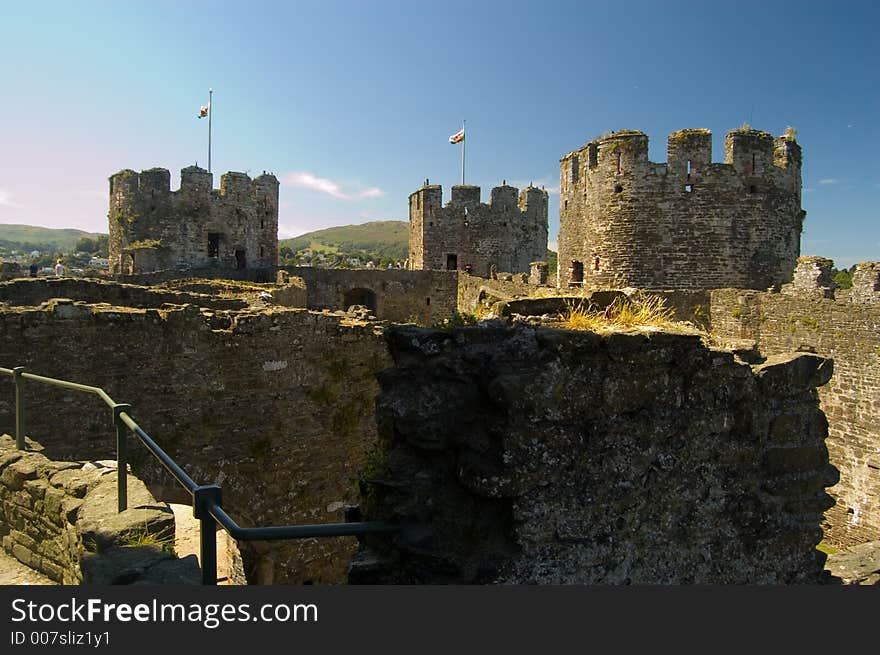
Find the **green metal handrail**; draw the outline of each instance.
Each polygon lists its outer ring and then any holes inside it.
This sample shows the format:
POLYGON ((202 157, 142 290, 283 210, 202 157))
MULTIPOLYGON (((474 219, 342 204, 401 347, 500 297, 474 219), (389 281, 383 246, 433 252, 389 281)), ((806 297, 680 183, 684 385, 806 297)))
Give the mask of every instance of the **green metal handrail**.
POLYGON ((399 526, 381 522, 351 522, 313 525, 296 525, 250 528, 241 528, 222 508, 222 488, 214 485, 198 485, 137 423, 130 415, 131 405, 122 403, 117 403, 101 388, 25 372, 25 367, 6 368, 0 367, 0 375, 12 376, 15 389, 16 444, 18 449, 25 450, 24 422, 23 381, 27 380, 99 396, 112 409, 117 443, 117 488, 119 513, 127 509, 127 471, 128 463, 126 429, 135 435, 181 486, 191 494, 193 503, 193 514, 200 522, 200 556, 203 585, 215 585, 217 580, 216 539, 215 535, 217 523, 235 539, 244 541, 346 536, 353 536, 371 533, 391 533, 399 531, 399 526))

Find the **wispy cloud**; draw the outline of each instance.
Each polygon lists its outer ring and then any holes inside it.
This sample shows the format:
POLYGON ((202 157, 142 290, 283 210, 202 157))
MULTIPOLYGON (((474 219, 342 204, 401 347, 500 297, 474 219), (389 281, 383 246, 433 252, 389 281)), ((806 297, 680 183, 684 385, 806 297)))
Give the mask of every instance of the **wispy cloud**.
POLYGON ((283 185, 313 190, 341 200, 356 200, 379 197, 384 195, 383 191, 376 187, 371 187, 355 192, 344 192, 340 184, 334 180, 320 177, 306 171, 292 172, 282 176, 281 181, 283 185))
POLYGON ((826 178, 818 180, 818 184, 823 185, 832 185, 836 184, 840 181, 839 180, 835 178, 826 178))
POLYGON ((0 206, 4 207, 13 208, 22 208, 22 205, 12 201, 12 194, 6 190, 0 189, 0 206))

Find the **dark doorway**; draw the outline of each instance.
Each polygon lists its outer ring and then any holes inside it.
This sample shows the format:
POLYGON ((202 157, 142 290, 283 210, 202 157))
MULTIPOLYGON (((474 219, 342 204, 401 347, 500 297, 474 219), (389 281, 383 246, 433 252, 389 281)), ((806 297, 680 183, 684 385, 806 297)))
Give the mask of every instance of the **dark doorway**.
POLYGON ((446 259, 446 270, 457 270, 457 254, 447 254, 446 259))
POLYGON ((584 271, 583 262, 572 260, 569 270, 570 282, 571 285, 583 285, 583 275, 584 271))
POLYGON ((242 270, 246 268, 246 263, 245 250, 237 249, 235 251, 236 269, 242 270))
POLYGON ((219 248, 221 233, 208 233, 208 257, 215 258, 219 256, 219 248))
POLYGON ((374 291, 366 288, 354 288, 345 293, 343 303, 343 309, 346 310, 353 305, 361 305, 366 307, 375 314, 376 310, 376 295, 374 291))

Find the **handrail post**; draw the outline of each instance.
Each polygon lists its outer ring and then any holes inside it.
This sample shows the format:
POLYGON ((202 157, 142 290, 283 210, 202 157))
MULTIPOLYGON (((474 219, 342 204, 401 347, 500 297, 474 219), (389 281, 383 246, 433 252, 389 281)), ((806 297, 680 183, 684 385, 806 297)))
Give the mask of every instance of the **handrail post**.
POLYGON ((124 412, 127 414, 131 411, 131 404, 118 403, 113 406, 113 421, 116 431, 117 453, 117 484, 118 512, 124 512, 127 508, 127 437, 126 433, 127 427, 121 418, 120 414, 124 412))
POLYGON ((200 561, 202 569, 202 585, 216 585, 217 581, 216 523, 210 511, 211 505, 222 506, 222 487, 211 485, 196 487, 193 491, 193 516, 200 520, 200 561))
POLYGON ((13 367, 13 377, 15 392, 15 412, 16 434, 16 445, 18 450, 25 450, 23 394, 22 392, 23 382, 22 373, 26 370, 24 366, 13 367))

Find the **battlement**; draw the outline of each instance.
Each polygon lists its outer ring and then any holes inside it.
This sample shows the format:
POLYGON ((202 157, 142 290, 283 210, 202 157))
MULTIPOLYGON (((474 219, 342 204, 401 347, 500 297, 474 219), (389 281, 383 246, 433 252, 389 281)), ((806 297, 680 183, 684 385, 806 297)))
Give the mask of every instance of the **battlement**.
POLYGON ((801 256, 797 260, 791 283, 782 285, 783 294, 800 296, 817 294, 823 297, 833 298, 836 285, 833 280, 831 275, 834 262, 828 258, 813 256, 801 256))
POLYGON ((650 162, 648 158, 649 137, 639 130, 624 130, 607 133, 564 155, 560 160, 564 175, 570 183, 577 184, 583 175, 641 175, 648 164, 676 178, 683 177, 693 180, 706 173, 711 166, 721 171, 725 166, 747 177, 763 176, 774 170, 794 169, 799 176, 801 161, 801 150, 792 128, 788 128, 785 134, 774 139, 770 133, 745 126, 728 131, 725 140, 725 157, 723 163, 712 163, 712 132, 705 128, 688 128, 674 132, 667 137, 667 164, 650 162))
POLYGON ((861 262, 856 264, 852 279, 853 285, 850 299, 854 302, 865 302, 880 303, 880 262, 861 262))
MULTIPOLYGON (((451 196, 445 207, 452 208, 472 208, 480 206, 502 208, 518 208, 524 212, 530 205, 547 201, 548 191, 530 185, 521 191, 516 187, 507 185, 505 180, 501 185, 492 188, 489 200, 485 203, 481 203, 481 187, 476 185, 452 185, 451 190, 451 196)), ((442 203, 442 185, 425 184, 409 196, 410 206, 418 209, 431 207, 436 208, 444 207, 442 203)))
POLYGON ((710 130, 702 128, 680 130, 669 135, 667 139, 667 169, 669 174, 686 178, 695 179, 699 177, 701 171, 705 171, 712 162, 712 134, 710 130))
POLYGON ((180 193, 189 194, 205 194, 215 191, 222 197, 229 199, 243 200, 256 196, 264 196, 268 193, 276 193, 280 183, 273 174, 265 172, 252 180, 245 172, 227 172, 221 176, 221 185, 219 190, 213 189, 213 175, 203 168, 196 166, 189 166, 180 170, 180 187, 178 191, 171 191, 170 171, 164 168, 157 167, 145 170, 139 173, 130 169, 124 169, 110 176, 110 195, 134 198, 141 196, 156 197, 164 195, 180 193))
POLYGON ((251 179, 247 174, 240 172, 226 172, 221 178, 220 195, 232 199, 241 199, 245 198, 250 194, 251 188, 251 179))
POLYGON ((213 175, 205 169, 195 166, 190 166, 181 170, 181 179, 180 190, 195 195, 203 194, 207 195, 213 190, 213 175))

